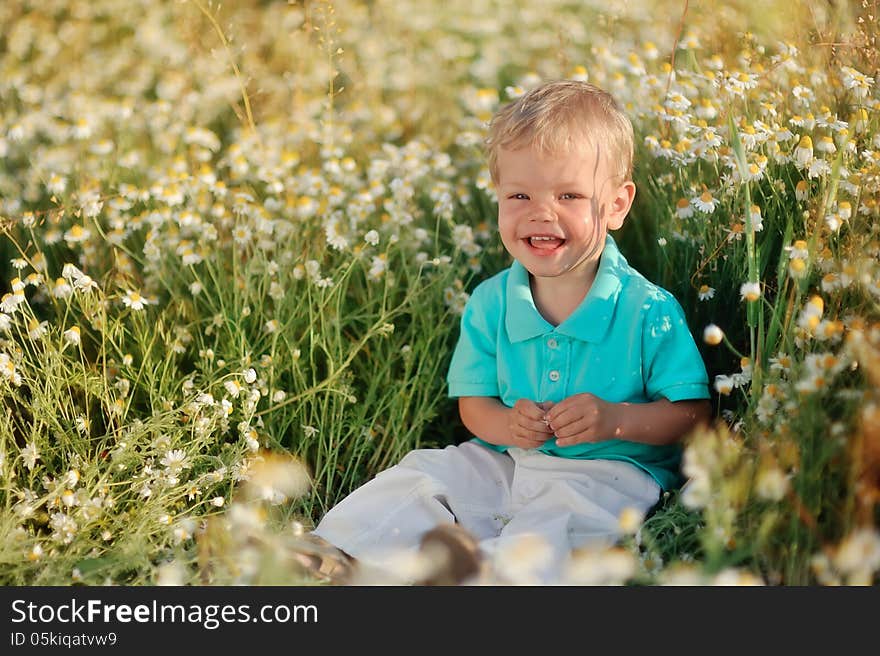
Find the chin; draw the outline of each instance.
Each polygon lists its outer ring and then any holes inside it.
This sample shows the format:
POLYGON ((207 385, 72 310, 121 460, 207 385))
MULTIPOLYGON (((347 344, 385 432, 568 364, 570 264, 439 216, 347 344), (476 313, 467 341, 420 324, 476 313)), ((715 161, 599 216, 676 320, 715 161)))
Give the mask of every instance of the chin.
POLYGON ((532 277, 549 279, 556 278, 566 273, 567 270, 563 267, 553 267, 529 265, 523 263, 523 265, 532 277))

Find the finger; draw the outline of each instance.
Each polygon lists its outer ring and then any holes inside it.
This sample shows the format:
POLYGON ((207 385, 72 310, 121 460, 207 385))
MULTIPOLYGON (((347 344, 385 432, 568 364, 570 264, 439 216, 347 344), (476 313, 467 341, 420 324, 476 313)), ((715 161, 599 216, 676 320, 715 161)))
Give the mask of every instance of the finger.
POLYGON ((557 438, 555 441, 555 445, 559 447, 573 446, 579 444, 596 442, 597 440, 596 436, 589 430, 578 433, 566 438, 557 438))
POLYGON ((513 436, 515 440, 520 440, 528 443, 532 446, 534 446, 542 444, 552 437, 552 433, 550 433, 520 429, 515 431, 513 436))
POLYGON ((558 439, 567 439, 584 433, 588 433, 591 430, 593 423, 590 418, 585 417, 576 418, 564 426, 557 428, 555 432, 558 439))
POLYGON ((533 417, 516 411, 511 415, 509 424, 511 432, 514 433, 523 430, 542 433, 552 434, 552 430, 542 416, 538 417, 533 417))
POLYGON ((565 408, 559 410, 553 415, 548 417, 549 426, 556 432, 568 425, 586 416, 583 409, 572 404, 568 404, 565 408))
POLYGON ((587 399, 581 399, 580 401, 569 404, 554 418, 550 420, 550 425, 556 429, 568 424, 583 417, 592 422, 596 422, 600 410, 599 406, 587 399))
POLYGON ((566 398, 558 403, 547 413, 551 421, 562 413, 576 409, 580 409, 581 414, 587 414, 588 410, 595 408, 597 397, 588 393, 581 393, 566 398))
POLYGON ((533 420, 541 421, 545 415, 545 411, 540 408, 536 403, 526 400, 522 400, 516 404, 517 412, 523 416, 533 420))
POLYGON ((528 449, 537 449, 541 447, 547 440, 538 440, 536 441, 524 439, 517 445, 521 448, 528 449))
POLYGON ((570 397, 552 405, 546 412, 546 418, 552 423, 562 414, 571 409, 572 405, 570 397))
POLYGON ((584 443, 594 441, 589 439, 587 435, 583 434, 584 435, 577 435, 567 438, 557 438, 555 441, 555 446, 559 447, 563 447, 572 446, 584 443))
POLYGON ((553 431, 545 421, 541 420, 524 419, 519 422, 518 426, 523 429, 535 434, 553 435, 553 431))

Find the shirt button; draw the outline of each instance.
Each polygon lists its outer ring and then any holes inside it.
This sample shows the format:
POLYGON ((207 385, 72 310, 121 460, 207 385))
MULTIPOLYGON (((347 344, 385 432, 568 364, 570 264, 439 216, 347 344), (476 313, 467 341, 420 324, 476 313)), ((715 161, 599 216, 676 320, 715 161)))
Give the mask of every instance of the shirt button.
POLYGON ((549 338, 547 342, 547 346, 551 349, 556 349, 558 345, 557 340, 553 338, 549 338))
POLYGON ((558 370, 553 370, 549 372, 549 377, 551 381, 556 382, 560 379, 560 374, 558 370))

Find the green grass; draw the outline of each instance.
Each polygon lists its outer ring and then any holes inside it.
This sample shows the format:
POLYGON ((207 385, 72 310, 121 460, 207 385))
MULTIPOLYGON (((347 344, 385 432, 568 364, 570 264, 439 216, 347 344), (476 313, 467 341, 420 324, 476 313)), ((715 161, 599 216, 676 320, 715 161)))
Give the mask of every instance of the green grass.
POLYGON ((670 582, 804 584, 873 583, 880 568, 877 525, 880 256, 880 134, 871 23, 859 23, 857 8, 775 5, 760 15, 734 2, 722 13, 674 2, 594 10, 560 0, 541 12, 477 3, 237 3, 233 9, 163 1, 143 7, 107 0, 35 7, 14 3, 0 11, 0 408, 0 582, 7 584, 311 584, 290 558, 298 534, 349 492, 414 448, 454 443, 468 438, 443 383, 463 304, 475 284, 510 263, 494 230, 495 206, 480 148, 486 120, 517 84, 581 74, 616 94, 633 118, 637 134, 636 203, 617 240, 630 263, 679 298, 713 381, 716 426, 686 439, 687 489, 667 496, 638 532, 607 557, 631 559, 623 570, 596 555, 595 567, 639 585, 670 582), (720 326, 726 339, 715 347, 701 340, 708 324, 720 326), (797 162, 802 136, 813 139, 809 163, 797 162), (759 283, 759 300, 740 300, 746 282, 759 283), (716 200, 712 212, 697 209, 704 191, 716 200), (837 152, 819 149, 830 135, 837 152))

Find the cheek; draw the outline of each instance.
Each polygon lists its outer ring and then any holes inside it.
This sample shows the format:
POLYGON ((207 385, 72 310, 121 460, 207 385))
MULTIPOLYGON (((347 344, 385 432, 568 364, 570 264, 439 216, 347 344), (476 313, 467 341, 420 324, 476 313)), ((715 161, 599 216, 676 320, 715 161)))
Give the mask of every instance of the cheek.
POLYGON ((498 225, 499 231, 503 239, 512 238, 515 233, 517 223, 515 218, 511 212, 503 210, 499 210, 498 219, 498 225))
POLYGON ((565 223, 567 231, 571 238, 584 238, 593 234, 597 228, 597 220, 593 217, 592 212, 585 210, 585 211, 573 213, 565 218, 565 223))

